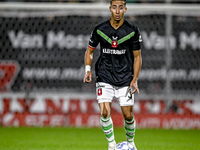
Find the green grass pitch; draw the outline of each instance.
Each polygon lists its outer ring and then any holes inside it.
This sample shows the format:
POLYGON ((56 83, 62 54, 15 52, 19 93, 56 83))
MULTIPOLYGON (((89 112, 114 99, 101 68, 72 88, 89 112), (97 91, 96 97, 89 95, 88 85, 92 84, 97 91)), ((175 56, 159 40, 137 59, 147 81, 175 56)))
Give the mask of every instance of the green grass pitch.
MULTIPOLYGON (((107 142, 101 128, 82 128, 58 127, 54 128, 48 127, 39 128, 33 127, 22 127, 18 128, 10 127, 0 127, 0 150, 107 150, 107 142)), ((136 132, 135 142, 138 150, 195 150, 200 150, 200 130, 177 130, 151 129, 137 129, 136 132)), ((125 133, 123 128, 114 128, 115 136, 117 142, 125 141, 125 133)))

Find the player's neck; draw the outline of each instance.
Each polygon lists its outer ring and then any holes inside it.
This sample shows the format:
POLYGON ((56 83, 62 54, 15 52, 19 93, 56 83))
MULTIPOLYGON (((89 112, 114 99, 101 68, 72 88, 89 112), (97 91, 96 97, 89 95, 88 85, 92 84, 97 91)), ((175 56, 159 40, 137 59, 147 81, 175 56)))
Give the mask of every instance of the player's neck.
POLYGON ((124 19, 122 19, 119 21, 115 21, 115 20, 111 18, 110 21, 111 26, 115 29, 117 29, 121 26, 123 25, 124 21, 124 19))

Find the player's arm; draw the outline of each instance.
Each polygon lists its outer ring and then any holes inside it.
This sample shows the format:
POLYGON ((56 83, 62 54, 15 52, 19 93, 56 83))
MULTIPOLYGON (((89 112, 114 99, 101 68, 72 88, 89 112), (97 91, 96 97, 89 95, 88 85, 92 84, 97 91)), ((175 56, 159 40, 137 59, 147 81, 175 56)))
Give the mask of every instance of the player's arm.
POLYGON ((85 76, 83 80, 83 82, 84 82, 88 83, 92 81, 92 79, 91 66, 93 59, 93 53, 95 49, 88 46, 88 47, 85 54, 85 76))
POLYGON ((138 76, 139 78, 139 73, 141 68, 142 62, 141 54, 141 50, 135 50, 134 52, 133 50, 134 61, 133 68, 134 72, 134 76, 132 82, 130 84, 130 90, 133 86, 134 90, 130 93, 132 94, 136 92, 136 90, 139 94, 139 89, 137 84, 138 76))

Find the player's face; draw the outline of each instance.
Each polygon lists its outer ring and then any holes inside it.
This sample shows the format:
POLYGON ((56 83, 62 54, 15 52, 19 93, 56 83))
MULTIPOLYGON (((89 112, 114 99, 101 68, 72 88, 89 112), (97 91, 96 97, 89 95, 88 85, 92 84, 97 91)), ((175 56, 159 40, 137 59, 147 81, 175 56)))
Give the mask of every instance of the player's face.
POLYGON ((110 8, 111 15, 111 19, 114 19, 115 21, 119 21, 123 19, 124 18, 124 14, 127 10, 127 8, 124 3, 124 1, 112 1, 110 8))

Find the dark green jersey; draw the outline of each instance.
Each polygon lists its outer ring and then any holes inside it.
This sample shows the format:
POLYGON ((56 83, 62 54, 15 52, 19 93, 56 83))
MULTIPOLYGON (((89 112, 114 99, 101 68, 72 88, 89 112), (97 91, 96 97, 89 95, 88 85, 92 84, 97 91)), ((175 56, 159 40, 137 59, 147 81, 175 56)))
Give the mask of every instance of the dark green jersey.
POLYGON ((96 48, 96 47, 100 42, 100 55, 97 62, 96 61, 95 69, 97 82, 103 82, 108 83, 115 86, 129 86, 131 81, 133 78, 133 65, 134 61, 133 56, 133 51, 142 49, 141 48, 140 44, 142 40, 139 29, 138 28, 127 21, 124 21, 123 25, 118 28, 119 29, 114 29, 111 25, 109 20, 106 21, 96 26, 91 35, 91 37, 89 43, 89 47, 92 48, 96 48))

